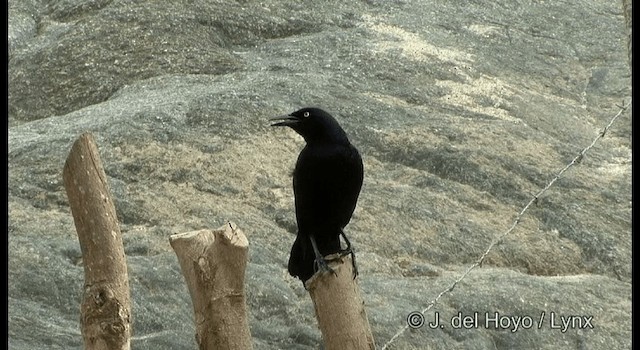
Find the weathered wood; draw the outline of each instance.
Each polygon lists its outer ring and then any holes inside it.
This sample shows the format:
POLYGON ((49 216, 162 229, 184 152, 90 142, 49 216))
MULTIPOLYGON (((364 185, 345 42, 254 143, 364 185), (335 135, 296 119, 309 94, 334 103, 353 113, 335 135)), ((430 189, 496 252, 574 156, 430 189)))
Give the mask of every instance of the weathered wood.
POLYGON ((64 166, 63 178, 82 252, 85 278, 83 298, 81 309, 81 328, 85 349, 98 350, 130 349, 131 321, 131 306, 127 268, 121 233, 119 227, 113 202, 108 187, 106 177, 93 136, 89 132, 80 136, 73 145, 64 166))
POLYGON ((337 254, 325 257, 336 274, 326 272, 314 274, 305 284, 308 290, 314 305, 317 320, 321 331, 325 350, 366 350, 375 349, 375 345, 361 295, 357 284, 357 280, 353 279, 353 270, 350 256, 340 258, 337 254))
POLYGON ((177 256, 190 293, 194 311, 196 330, 196 340, 200 350, 224 349, 237 350, 251 349, 252 345, 247 316, 244 289, 244 279, 248 255, 248 242, 244 234, 231 222, 214 231, 204 230, 171 235, 170 243, 177 256))

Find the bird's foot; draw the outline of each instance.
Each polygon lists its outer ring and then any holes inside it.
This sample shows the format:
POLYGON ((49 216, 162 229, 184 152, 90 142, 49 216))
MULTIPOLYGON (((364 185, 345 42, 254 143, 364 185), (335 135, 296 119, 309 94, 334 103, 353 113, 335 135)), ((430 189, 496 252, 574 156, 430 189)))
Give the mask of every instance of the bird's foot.
POLYGON ((358 275, 358 270, 356 264, 356 258, 355 253, 350 247, 348 248, 340 251, 340 253, 339 253, 341 258, 346 256, 351 255, 352 261, 353 279, 355 279, 358 275))
POLYGON ((325 272, 329 272, 335 275, 337 275, 335 271, 330 267, 329 266, 327 262, 324 258, 320 257, 315 260, 314 263, 315 272, 320 271, 325 272))
POLYGON ((343 238, 345 241, 346 245, 346 249, 340 251, 340 256, 341 258, 348 255, 351 255, 352 259, 353 280, 354 279, 358 276, 358 270, 356 264, 356 258, 355 253, 352 248, 352 246, 349 240, 345 234, 343 230, 340 230, 340 234, 343 238))

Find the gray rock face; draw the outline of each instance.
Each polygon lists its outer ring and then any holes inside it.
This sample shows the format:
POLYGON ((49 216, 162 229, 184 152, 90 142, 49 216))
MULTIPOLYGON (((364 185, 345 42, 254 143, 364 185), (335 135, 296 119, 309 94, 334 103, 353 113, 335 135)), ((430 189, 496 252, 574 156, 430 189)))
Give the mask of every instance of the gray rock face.
MULTIPOLYGON (((631 92, 623 4, 604 1, 553 2, 493 1, 321 1, 61 1, 9 1, 9 290, 9 343, 11 349, 81 349, 79 315, 83 276, 80 249, 62 181, 62 167, 72 143, 84 130, 95 134, 122 225, 132 291, 134 349, 195 349, 191 303, 179 266, 168 242, 169 234, 219 226, 230 219, 246 232, 251 246, 246 285, 251 329, 255 349, 318 349, 322 345, 311 302, 300 282, 288 276, 285 266, 296 229, 290 173, 304 141, 291 131, 269 128, 267 119, 306 106, 321 106, 336 116, 360 150, 365 164, 365 181, 356 212, 346 230, 358 254, 361 288, 379 349, 405 325, 409 312, 422 310, 481 256, 491 242, 507 230, 522 207, 600 133, 631 92)), ((628 109, 589 153, 529 209, 516 229, 491 250, 484 262, 425 313, 428 323, 439 317, 442 327, 407 330, 393 342, 392 349, 629 349, 631 345, 631 120, 628 109), (468 316, 473 321, 466 327, 454 323, 468 316), (504 322, 496 330, 495 316, 504 322)))

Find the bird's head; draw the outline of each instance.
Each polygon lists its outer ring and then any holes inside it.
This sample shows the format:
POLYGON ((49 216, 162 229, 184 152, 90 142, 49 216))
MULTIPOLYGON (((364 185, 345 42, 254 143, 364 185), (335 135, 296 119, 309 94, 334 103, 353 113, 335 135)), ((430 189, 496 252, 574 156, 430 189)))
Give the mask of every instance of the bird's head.
POLYGON ((279 121, 270 126, 287 126, 293 129, 304 138, 307 143, 329 142, 336 143, 349 143, 347 135, 338 123, 330 114, 319 108, 303 108, 290 114, 270 119, 274 121, 279 121))

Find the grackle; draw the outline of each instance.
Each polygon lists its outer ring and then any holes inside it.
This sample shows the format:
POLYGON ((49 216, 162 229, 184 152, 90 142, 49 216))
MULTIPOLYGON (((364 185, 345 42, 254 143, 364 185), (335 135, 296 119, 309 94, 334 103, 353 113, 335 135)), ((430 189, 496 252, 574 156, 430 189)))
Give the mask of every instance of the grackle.
POLYGON ((299 154, 293 174, 293 184, 298 232, 289 257, 288 270, 291 275, 298 278, 304 283, 318 270, 334 272, 328 265, 324 257, 330 254, 338 253, 342 256, 352 254, 354 279, 357 275, 354 251, 343 230, 352 217, 363 181, 363 166, 361 157, 358 151, 350 142, 344 130, 330 114, 318 108, 303 108, 288 115, 270 119, 279 121, 271 126, 289 126, 306 140, 306 145, 299 154), (340 236, 345 239, 346 249, 341 249, 340 236))

